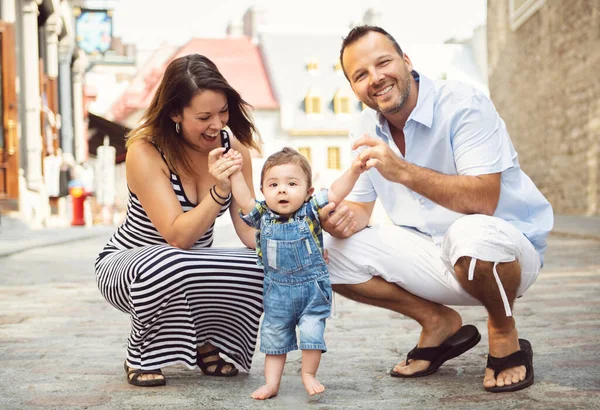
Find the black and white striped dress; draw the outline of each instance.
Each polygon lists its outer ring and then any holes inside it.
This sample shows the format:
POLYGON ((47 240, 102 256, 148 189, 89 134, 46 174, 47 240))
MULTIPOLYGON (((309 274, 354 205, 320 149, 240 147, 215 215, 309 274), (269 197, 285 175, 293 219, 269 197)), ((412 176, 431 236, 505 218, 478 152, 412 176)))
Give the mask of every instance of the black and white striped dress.
MULTIPOLYGON (((197 364, 197 347, 207 342, 219 348, 244 369, 249 372, 255 347, 262 307, 263 271, 256 263, 255 250, 240 248, 212 248, 214 223, 202 238, 189 250, 182 250, 168 245, 151 222, 135 194, 130 191, 126 218, 99 255, 95 265, 98 286, 103 296, 116 308, 131 315, 132 327, 127 346, 127 362, 130 367, 152 370, 183 362, 191 369, 197 364)), ((185 213, 195 207, 186 196, 179 176, 171 172, 171 184, 185 213)), ((231 202, 231 195, 220 211, 219 217, 227 210, 231 202)))

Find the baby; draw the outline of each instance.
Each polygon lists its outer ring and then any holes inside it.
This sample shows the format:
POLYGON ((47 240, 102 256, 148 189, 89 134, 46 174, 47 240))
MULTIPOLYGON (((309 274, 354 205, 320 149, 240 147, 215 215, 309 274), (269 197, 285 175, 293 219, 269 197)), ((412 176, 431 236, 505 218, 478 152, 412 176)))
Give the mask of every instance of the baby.
MULTIPOLYGON (((322 354, 327 350, 324 340, 325 321, 330 316, 332 292, 322 248, 323 244, 321 227, 318 211, 330 202, 338 204, 349 194, 364 168, 363 164, 358 160, 333 183, 330 189, 324 189, 313 195, 311 167, 306 158, 291 148, 285 148, 267 158, 261 173, 261 189, 266 201, 260 201, 253 198, 241 172, 237 171, 231 177, 232 193, 240 208, 240 214, 245 223, 258 229, 256 236, 256 249, 258 256, 258 264, 263 266, 265 274, 263 292, 264 316, 261 328, 261 352, 265 353, 265 384, 251 394, 254 399, 264 400, 274 396, 278 393, 287 353, 298 349, 296 337, 296 325, 299 329, 299 347, 302 351, 302 382, 307 392, 311 395, 323 392, 326 388, 315 378, 322 354)), ((237 158, 240 154, 231 150, 226 156, 237 158)))

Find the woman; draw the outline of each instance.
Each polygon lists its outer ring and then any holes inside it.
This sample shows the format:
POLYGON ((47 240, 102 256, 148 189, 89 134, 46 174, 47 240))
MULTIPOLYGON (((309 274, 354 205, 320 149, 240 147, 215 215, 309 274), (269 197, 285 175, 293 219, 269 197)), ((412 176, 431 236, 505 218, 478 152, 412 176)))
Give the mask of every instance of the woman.
POLYGON ((248 105, 228 83, 209 59, 200 55, 189 55, 175 60, 169 65, 140 126, 128 135, 126 164, 129 199, 127 217, 97 258, 96 273, 99 288, 104 297, 116 308, 131 315, 132 327, 128 342, 125 366, 128 383, 139 386, 165 385, 165 378, 160 368, 182 362, 192 369, 197 364, 205 374, 215 376, 234 376, 239 372, 233 363, 226 362, 218 353, 224 353, 246 371, 250 369, 262 307, 263 270, 257 266, 253 249, 212 249, 214 221, 229 208, 236 233, 244 245, 255 249, 255 231, 242 222, 237 211, 239 207, 232 198, 229 176, 240 168, 249 187, 253 187, 249 147, 258 148, 252 137, 256 130, 247 113, 248 105), (229 147, 241 152, 243 162, 222 156, 229 147), (223 128, 227 125, 231 132, 230 136, 223 128))

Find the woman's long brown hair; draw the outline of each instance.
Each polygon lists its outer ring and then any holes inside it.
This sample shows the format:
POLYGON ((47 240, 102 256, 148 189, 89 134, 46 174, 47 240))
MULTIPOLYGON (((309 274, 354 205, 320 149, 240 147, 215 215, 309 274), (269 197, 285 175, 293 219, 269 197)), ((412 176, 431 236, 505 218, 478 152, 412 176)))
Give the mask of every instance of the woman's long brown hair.
POLYGON ((143 140, 151 142, 157 146, 165 156, 168 165, 173 172, 179 174, 183 171, 186 175, 197 175, 197 171, 193 167, 186 150, 187 143, 182 136, 175 131, 175 124, 171 117, 178 114, 182 114, 185 107, 189 105, 193 97, 200 92, 207 90, 223 92, 227 100, 229 112, 229 120, 227 125, 234 135, 245 147, 260 149, 253 136, 258 134, 249 113, 250 106, 235 89, 231 87, 213 62, 206 57, 198 54, 192 54, 175 59, 168 66, 150 105, 141 118, 142 123, 128 134, 126 145, 127 149, 135 140, 143 140))

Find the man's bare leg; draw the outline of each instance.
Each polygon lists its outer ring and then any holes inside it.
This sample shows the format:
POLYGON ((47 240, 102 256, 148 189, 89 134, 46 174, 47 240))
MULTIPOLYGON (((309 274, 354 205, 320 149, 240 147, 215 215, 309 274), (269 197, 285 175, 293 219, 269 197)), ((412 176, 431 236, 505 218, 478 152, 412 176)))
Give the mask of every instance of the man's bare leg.
MULTIPOLYGON (((333 290, 342 295, 355 301, 391 310, 402 314, 415 320, 423 327, 418 343, 418 347, 433 347, 438 346, 449 337, 458 331, 462 325, 462 319, 456 311, 445 306, 423 299, 408 292, 395 284, 390 283, 379 277, 374 277, 368 281, 360 284, 350 285, 333 285, 333 290)), ((407 375, 427 369, 431 362, 422 360, 414 360, 407 364, 404 360, 394 368, 396 372, 407 375)))
POLYGON ((250 395, 253 399, 264 400, 276 396, 278 392, 287 354, 279 355, 271 355, 267 354, 265 360, 265 375, 266 383, 250 395))
POLYGON ((305 388, 309 395, 313 395, 324 392, 325 388, 316 378, 316 374, 319 366, 322 353, 321 350, 302 350, 302 368, 301 372, 302 376, 302 381, 305 388))
MULTIPOLYGON (((467 292, 482 303, 488 312, 489 354, 495 357, 505 357, 519 350, 518 334, 513 317, 507 317, 498 286, 493 275, 493 267, 495 263, 477 260, 475 268, 473 280, 468 281, 468 273, 471 257, 461 257, 454 266, 458 281, 467 292)), ((511 307, 516 297, 521 278, 521 270, 518 261, 507 263, 501 263, 497 265, 496 269, 511 307)), ((483 385, 487 387, 511 385, 525 379, 526 373, 525 365, 507 369, 499 373, 497 379, 494 378, 494 372, 490 369, 486 369, 483 385)))

